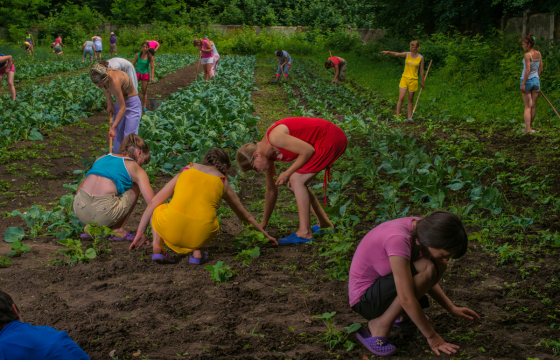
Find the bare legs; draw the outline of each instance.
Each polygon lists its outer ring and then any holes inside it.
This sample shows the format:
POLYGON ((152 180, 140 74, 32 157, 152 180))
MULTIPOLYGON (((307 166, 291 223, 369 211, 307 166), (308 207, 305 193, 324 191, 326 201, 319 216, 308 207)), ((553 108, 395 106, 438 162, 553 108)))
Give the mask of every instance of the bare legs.
MULTIPOLYGON (((14 84, 14 79, 15 73, 11 71, 8 71, 7 75, 7 80, 11 95, 13 101, 15 101, 16 97, 16 92, 14 84)), ((1 95, 1 83, 3 79, 3 75, 1 76, 0 77, 0 97, 1 95)))
MULTIPOLYGON (((442 263, 437 263, 437 270, 435 264, 429 259, 422 258, 414 262, 414 264, 418 272, 413 278, 414 289, 416 298, 418 299, 424 295, 433 287, 438 284, 446 269, 446 264, 442 263)), ((403 313, 403 309, 401 305, 398 296, 383 314, 379 317, 368 322, 368 326, 371 336, 376 337, 388 337, 391 328, 396 319, 403 313)))
POLYGON ((204 75, 204 80, 210 80, 212 77, 212 70, 211 72, 212 66, 214 64, 205 64, 203 65, 204 75))
POLYGON ((311 230, 310 215, 310 210, 318 218, 320 228, 335 228, 329 220, 320 203, 314 195, 307 187, 308 183, 316 176, 316 173, 303 174, 293 173, 290 177, 288 189, 293 192, 296 198, 300 223, 298 231, 295 233, 298 237, 310 239, 313 238, 311 230))
POLYGON ((102 59, 101 51, 97 52, 97 50, 94 55, 95 60, 99 59, 97 60, 101 61, 102 59))
POLYGON ((147 108, 147 104, 148 86, 148 80, 143 80, 141 81, 142 87, 142 108, 145 109, 147 108))
MULTIPOLYGON (((403 103, 405 98, 407 94, 407 89, 401 88, 399 86, 399 97, 397 107, 396 115, 399 116, 401 112, 403 103)), ((414 96, 415 92, 408 91, 408 100, 407 107, 408 117, 406 118, 410 119, 412 115, 413 105, 414 96)))
POLYGON ((125 236, 127 233, 125 229, 124 228, 127 222, 135 207, 140 194, 140 190, 138 185, 134 184, 131 189, 128 190, 132 198, 133 204, 129 212, 123 219, 113 226, 113 231, 122 236, 125 236))
POLYGON ((533 132, 531 127, 533 123, 534 119, 536 115, 536 104, 539 94, 539 90, 532 90, 530 91, 521 91, 524 103, 525 108, 524 110, 525 132, 529 133, 533 132))

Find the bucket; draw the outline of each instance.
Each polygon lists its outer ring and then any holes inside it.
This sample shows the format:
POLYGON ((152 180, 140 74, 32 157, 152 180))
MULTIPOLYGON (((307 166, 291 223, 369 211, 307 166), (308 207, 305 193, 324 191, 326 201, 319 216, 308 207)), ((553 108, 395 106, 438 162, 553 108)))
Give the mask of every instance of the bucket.
POLYGON ((163 100, 162 99, 152 98, 150 99, 149 100, 149 107, 151 111, 155 111, 158 107, 160 107, 163 102, 163 100))

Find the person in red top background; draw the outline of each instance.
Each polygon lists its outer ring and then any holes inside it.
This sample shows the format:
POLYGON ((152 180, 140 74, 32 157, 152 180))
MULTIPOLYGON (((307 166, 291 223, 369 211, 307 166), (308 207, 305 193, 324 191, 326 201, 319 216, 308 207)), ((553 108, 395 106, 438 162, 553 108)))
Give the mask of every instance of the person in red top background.
POLYGON ((333 81, 333 83, 338 85, 338 81, 341 80, 339 81, 345 82, 346 80, 345 75, 347 66, 347 62, 343 58, 334 56, 334 57, 327 58, 329 59, 325 62, 325 69, 329 69, 334 67, 335 71, 335 75, 333 81))
POLYGON ((334 225, 329 220, 319 201, 307 187, 310 182, 320 171, 325 170, 324 186, 326 190, 326 183, 330 176, 330 166, 345 152, 347 145, 347 137, 341 129, 329 121, 322 119, 302 117, 294 117, 280 120, 273 124, 268 130, 265 137, 261 141, 245 144, 236 153, 238 167, 245 172, 253 169, 258 172, 266 171, 266 189, 264 215, 261 226, 265 228, 274 208, 278 193, 278 185, 287 184, 289 190, 294 193, 298 209, 300 223, 298 231, 278 241, 279 245, 298 244, 313 241, 313 233, 320 233, 326 229, 334 229, 334 225), (276 172, 274 161, 295 162, 275 180, 276 172), (310 220, 310 211, 318 218, 319 224, 311 227, 310 220))

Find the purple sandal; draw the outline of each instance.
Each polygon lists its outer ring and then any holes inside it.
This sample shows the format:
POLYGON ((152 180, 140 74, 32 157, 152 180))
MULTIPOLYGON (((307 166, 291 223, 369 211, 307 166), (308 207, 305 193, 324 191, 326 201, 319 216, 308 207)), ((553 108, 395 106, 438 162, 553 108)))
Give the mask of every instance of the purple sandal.
POLYGON ((93 237, 86 233, 84 233, 80 235, 80 238, 83 240, 94 240, 94 237, 93 237))
POLYGON ((207 252, 203 252, 203 258, 199 259, 195 258, 191 255, 190 260, 189 258, 189 263, 197 265, 201 265, 202 264, 207 260, 208 256, 207 252))
MULTIPOLYGON (((414 322, 411 320, 404 321, 402 320, 402 316, 401 316, 394 322, 395 323, 391 326, 395 328, 408 329, 413 327, 416 326, 414 322)), ((425 315, 427 320, 429 320, 429 316, 425 315)))
POLYGON ((170 264, 175 263, 175 259, 170 255, 167 253, 165 254, 155 254, 152 256, 152 260, 153 262, 157 262, 159 264, 170 264))
POLYGON ((134 241, 135 236, 131 234, 127 231, 126 235, 124 237, 114 236, 110 236, 109 239, 111 241, 130 241, 130 242, 134 241))
POLYGON ((386 338, 382 337, 372 337, 366 329, 361 327, 356 334, 357 338, 364 344, 364 346, 374 354, 380 356, 387 356, 395 354, 397 352, 397 348, 393 345, 388 343, 386 338))

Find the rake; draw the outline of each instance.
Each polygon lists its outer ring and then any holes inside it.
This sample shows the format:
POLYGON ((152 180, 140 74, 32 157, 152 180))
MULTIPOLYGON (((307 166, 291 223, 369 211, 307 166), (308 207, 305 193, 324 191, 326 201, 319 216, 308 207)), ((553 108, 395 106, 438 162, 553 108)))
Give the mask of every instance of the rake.
MULTIPOLYGON (((412 114, 410 118, 411 122, 413 117, 413 116, 415 112, 418 102, 422 92, 423 88, 421 88, 415 104, 412 114)), ((426 81, 431 65, 433 60, 431 60, 428 67, 426 74, 424 78, 424 82, 426 81)))

